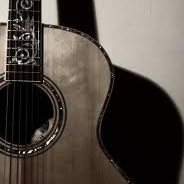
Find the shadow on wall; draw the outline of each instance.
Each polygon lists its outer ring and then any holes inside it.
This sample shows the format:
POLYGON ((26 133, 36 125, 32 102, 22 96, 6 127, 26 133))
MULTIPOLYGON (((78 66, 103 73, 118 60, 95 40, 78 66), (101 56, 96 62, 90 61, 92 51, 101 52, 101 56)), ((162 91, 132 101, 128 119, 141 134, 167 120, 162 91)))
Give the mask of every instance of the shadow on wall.
MULTIPOLYGON (((101 133, 103 142, 111 155, 116 162, 132 180, 136 184, 177 184, 182 156, 183 144, 182 139, 183 131, 182 121, 178 112, 174 104, 167 94, 157 85, 151 81, 141 76, 116 66, 114 66, 115 78, 114 90, 103 121, 101 133)), ((97 39, 98 38, 93 0, 77 0, 58 0, 59 19, 61 25, 71 27, 86 33, 97 39)))
POLYGON ((161 184, 165 183, 170 184, 178 184, 180 165, 182 160, 183 144, 182 140, 183 130, 182 121, 174 104, 165 92, 161 88, 151 81, 136 74, 122 69, 118 67, 115 67, 115 83, 114 88, 110 102, 104 118, 104 122, 102 125, 102 139, 105 145, 116 162, 128 175, 136 184, 161 184))

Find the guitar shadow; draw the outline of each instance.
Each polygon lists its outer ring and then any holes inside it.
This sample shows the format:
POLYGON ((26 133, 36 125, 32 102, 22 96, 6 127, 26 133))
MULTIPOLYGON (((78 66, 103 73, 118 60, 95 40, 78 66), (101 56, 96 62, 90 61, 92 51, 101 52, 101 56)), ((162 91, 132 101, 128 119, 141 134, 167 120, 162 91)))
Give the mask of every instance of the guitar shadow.
MULTIPOLYGON (((179 113, 175 105, 167 93, 162 90, 158 85, 146 78, 114 65, 115 76, 115 80, 113 92, 103 120, 101 132, 102 140, 108 151, 116 162, 130 178, 136 184, 161 184, 165 183, 170 184, 177 184, 178 178, 179 178, 180 166, 182 160, 183 144, 183 124, 179 113)), ((98 36, 95 11, 93 1, 91 0, 62 0, 58 0, 59 21, 61 25, 70 27, 77 29, 90 35, 98 40, 98 36)))
POLYGON ((174 184, 178 183, 179 175, 181 165, 183 148, 182 136, 183 134, 183 126, 181 118, 175 105, 168 95, 155 83, 141 76, 116 66, 114 67, 115 73, 115 83, 111 98, 103 121, 101 135, 105 146, 114 160, 128 175, 135 183, 140 184, 161 184, 165 183, 170 184, 174 184))

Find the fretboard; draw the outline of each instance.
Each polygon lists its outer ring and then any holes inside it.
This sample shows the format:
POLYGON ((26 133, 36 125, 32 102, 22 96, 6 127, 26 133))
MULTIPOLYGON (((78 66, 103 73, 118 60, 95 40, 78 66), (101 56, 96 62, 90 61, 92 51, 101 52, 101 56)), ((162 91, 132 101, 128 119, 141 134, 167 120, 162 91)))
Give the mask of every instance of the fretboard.
POLYGON ((10 0, 9 3, 8 29, 7 44, 6 74, 4 79, 7 81, 36 82, 42 82, 42 40, 41 17, 41 0, 10 0))

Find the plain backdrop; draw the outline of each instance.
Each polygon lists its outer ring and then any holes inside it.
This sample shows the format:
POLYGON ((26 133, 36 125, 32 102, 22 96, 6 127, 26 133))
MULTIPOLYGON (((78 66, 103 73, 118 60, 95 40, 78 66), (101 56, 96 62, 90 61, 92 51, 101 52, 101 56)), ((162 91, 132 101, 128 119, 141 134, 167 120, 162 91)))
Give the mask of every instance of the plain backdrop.
MULTIPOLYGON (((184 68, 184 0, 95 0, 95 4, 97 16, 97 20, 100 42, 104 47, 108 53, 113 63, 114 64, 126 69, 136 72, 154 81, 164 89, 174 101, 184 121, 184 82, 183 78, 184 68)), ((43 22, 50 24, 58 24, 57 9, 57 0, 43 0, 43 22)), ((0 0, 0 22, 6 22, 7 20, 8 0, 0 0)), ((184 184, 184 163, 181 175, 180 184, 184 184)))

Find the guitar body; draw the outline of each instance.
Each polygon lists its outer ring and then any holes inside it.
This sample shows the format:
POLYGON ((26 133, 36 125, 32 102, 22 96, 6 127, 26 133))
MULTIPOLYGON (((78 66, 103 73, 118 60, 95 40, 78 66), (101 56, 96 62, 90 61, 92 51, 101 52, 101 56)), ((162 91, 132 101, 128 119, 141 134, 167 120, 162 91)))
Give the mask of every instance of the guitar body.
MULTIPOLYGON (((53 117, 49 119, 49 127, 54 126, 61 123, 60 129, 60 133, 56 136, 57 138, 50 147, 43 148, 39 153, 41 146, 37 146, 36 151, 30 151, 21 156, 11 153, 9 155, 1 150, 0 159, 0 183, 7 184, 98 184, 125 184, 129 182, 118 172, 118 168, 113 166, 114 162, 110 158, 101 141, 100 136, 100 129, 102 117, 108 100, 113 82, 112 71, 108 57, 101 47, 92 39, 81 33, 67 28, 52 26, 43 26, 43 70, 44 80, 43 84, 34 84, 39 88, 44 90, 51 100, 53 108, 53 117), (62 104, 62 114, 60 112, 59 105, 62 104), (45 88, 44 83, 48 84, 45 88)), ((0 69, 3 78, 4 68, 4 60, 6 56, 6 30, 7 28, 5 24, 1 24, 0 29, 0 69)), ((54 139, 54 135, 46 135, 42 142, 50 136, 50 142, 54 139)), ((1 78, 1 91, 7 82, 1 78)), ((53 134, 51 129, 48 134, 53 134)))

